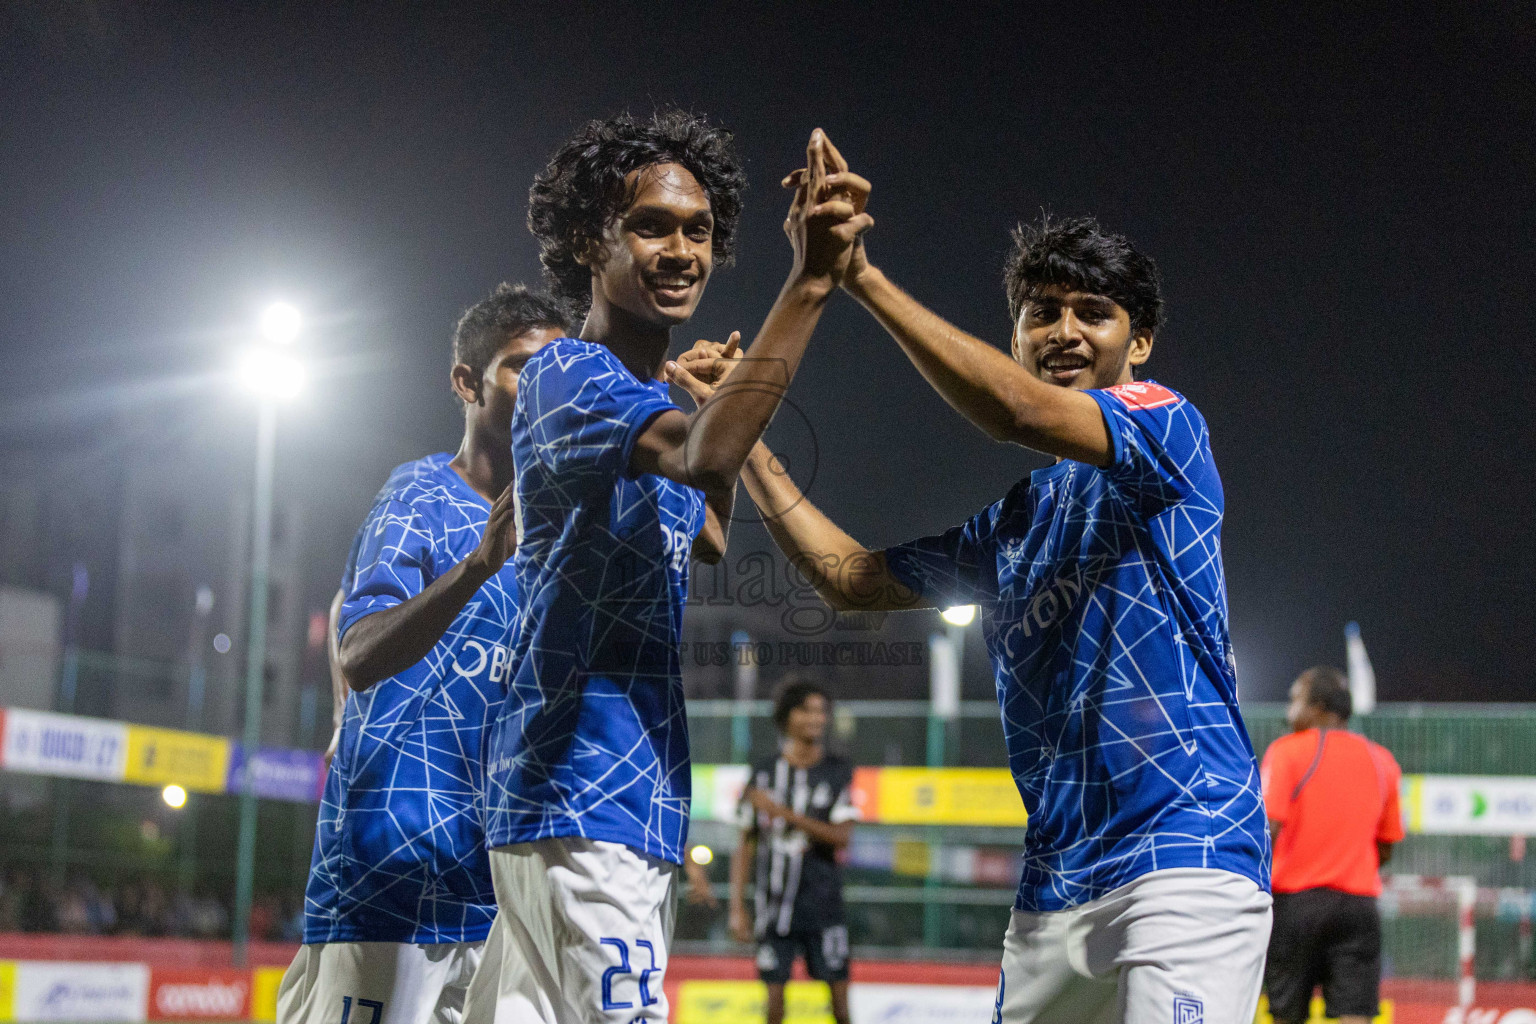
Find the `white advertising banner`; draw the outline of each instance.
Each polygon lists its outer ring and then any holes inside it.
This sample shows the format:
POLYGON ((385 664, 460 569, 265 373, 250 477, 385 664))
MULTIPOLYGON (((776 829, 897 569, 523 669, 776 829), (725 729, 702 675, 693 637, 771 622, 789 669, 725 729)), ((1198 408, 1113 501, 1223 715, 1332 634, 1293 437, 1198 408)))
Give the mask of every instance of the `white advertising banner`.
POLYGON ((1433 775, 1417 775, 1404 778, 1409 798, 1405 809, 1409 830, 1429 834, 1478 835, 1536 835, 1536 777, 1507 776, 1503 777, 1433 775))
POLYGON ((992 1020, 996 1001, 995 988, 971 986, 857 983, 850 986, 850 1014, 854 1024, 971 1024, 992 1020))
POLYGON ((3 743, 0 747, 0 766, 13 771, 120 782, 124 778, 127 755, 128 727, 125 723, 12 708, 5 711, 3 743))
POLYGON ((145 1018, 150 972, 147 965, 138 963, 87 963, 24 961, 16 964, 14 996, 14 1020, 29 1022, 60 1021, 76 1022, 101 1021, 142 1022, 145 1018))

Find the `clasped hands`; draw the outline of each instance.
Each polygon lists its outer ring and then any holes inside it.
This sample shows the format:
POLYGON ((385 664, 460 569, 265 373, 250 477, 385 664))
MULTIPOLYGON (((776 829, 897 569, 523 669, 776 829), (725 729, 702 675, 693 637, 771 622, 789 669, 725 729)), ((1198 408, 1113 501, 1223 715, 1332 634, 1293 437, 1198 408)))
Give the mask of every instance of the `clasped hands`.
MULTIPOLYGON (((875 223, 865 209, 872 187, 868 180, 850 170, 847 161, 820 128, 814 130, 807 146, 807 165, 788 174, 780 184, 795 193, 784 227, 795 253, 795 268, 790 279, 822 279, 832 288, 866 268, 861 236, 875 223)), ((680 386, 700 405, 715 392, 742 357, 739 332, 733 332, 725 344, 702 339, 665 368, 667 381, 680 386)))

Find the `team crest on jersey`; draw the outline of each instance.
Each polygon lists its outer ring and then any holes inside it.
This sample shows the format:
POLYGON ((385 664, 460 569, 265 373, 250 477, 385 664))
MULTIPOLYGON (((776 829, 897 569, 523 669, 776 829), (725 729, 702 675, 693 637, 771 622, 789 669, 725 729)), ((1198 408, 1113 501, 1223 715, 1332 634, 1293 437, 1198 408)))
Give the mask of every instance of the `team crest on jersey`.
POLYGON ((1152 409, 1174 404, 1179 400, 1179 396, 1170 390, 1155 383, 1147 382, 1131 382, 1110 387, 1105 390, 1119 398, 1123 404, 1132 409, 1152 409))
POLYGON ((1174 1024, 1203 1024, 1203 1002, 1194 996, 1180 995, 1174 997, 1173 1008, 1173 1018, 1174 1024))

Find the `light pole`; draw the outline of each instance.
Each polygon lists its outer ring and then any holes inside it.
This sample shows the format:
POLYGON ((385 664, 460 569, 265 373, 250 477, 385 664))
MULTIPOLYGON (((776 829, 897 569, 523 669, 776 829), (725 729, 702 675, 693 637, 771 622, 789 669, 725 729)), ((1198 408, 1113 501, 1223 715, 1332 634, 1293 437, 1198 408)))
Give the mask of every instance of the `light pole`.
MULTIPOLYGON (((960 706, 963 654, 966 629, 976 619, 977 605, 961 605, 944 609, 941 614, 946 631, 930 635, 930 704, 928 721, 926 761, 929 768, 943 768, 946 757, 946 747, 954 744, 960 706)), ((943 946, 943 926, 941 908, 930 895, 924 906, 923 925, 924 945, 931 947, 943 946)), ((938 887, 939 881, 935 874, 938 859, 933 857, 925 885, 930 890, 938 887)), ((937 849, 943 835, 942 830, 931 827, 927 830, 931 849, 937 849)))
POLYGON ((304 382, 303 365, 285 349, 295 340, 302 322, 294 307, 280 304, 267 308, 261 319, 262 344, 248 351, 241 366, 244 383, 258 394, 258 408, 250 572, 251 591, 247 651, 245 711, 233 936, 235 965, 246 967, 253 888, 257 800, 251 777, 253 761, 260 741, 264 683, 277 403, 296 397, 304 382))

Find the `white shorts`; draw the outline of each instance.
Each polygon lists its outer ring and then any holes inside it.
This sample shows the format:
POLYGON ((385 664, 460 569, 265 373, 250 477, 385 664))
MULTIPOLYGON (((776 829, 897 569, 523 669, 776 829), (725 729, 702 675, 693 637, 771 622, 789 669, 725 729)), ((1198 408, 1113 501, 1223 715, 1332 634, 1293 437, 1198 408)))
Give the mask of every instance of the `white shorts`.
POLYGON ((303 945, 284 975, 278 990, 276 1024, 462 1024, 468 986, 481 959, 482 943, 446 943, 421 945, 380 942, 337 942, 303 945))
POLYGON ((499 909, 479 976, 471 990, 466 1015, 469 1024, 615 1024, 667 1020, 668 1008, 663 982, 675 916, 678 867, 620 844, 576 838, 556 838, 498 848, 490 852, 491 870, 499 909))
POLYGON ((1234 873, 1208 869, 1169 869, 1152 872, 1098 899, 1068 910, 1038 913, 1014 911, 1005 938, 995 1024, 1252 1024, 1256 1010, 1271 924, 1271 897, 1248 879, 1234 873))

